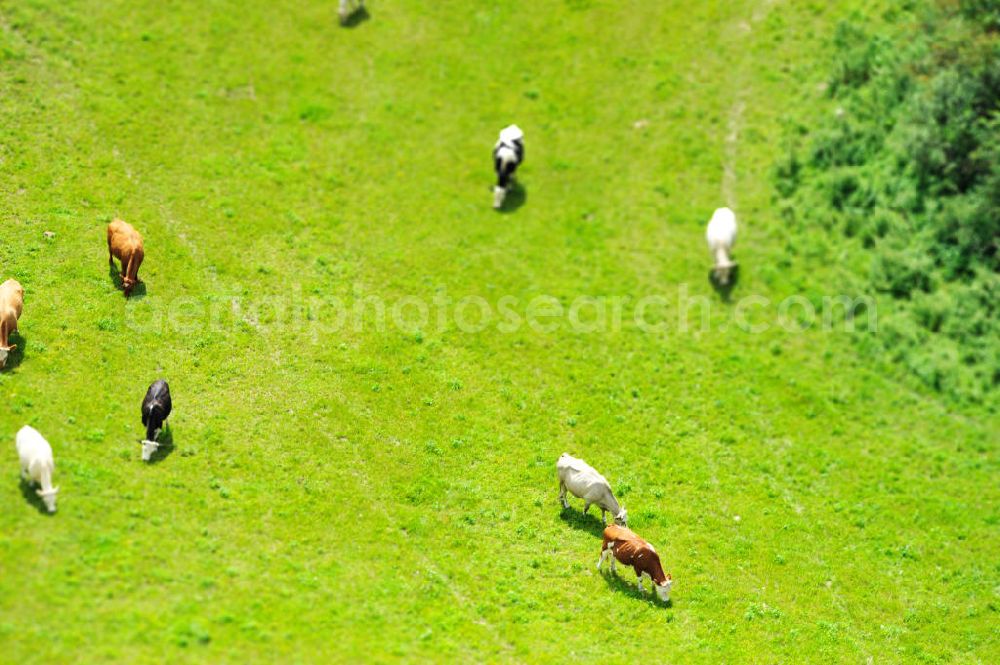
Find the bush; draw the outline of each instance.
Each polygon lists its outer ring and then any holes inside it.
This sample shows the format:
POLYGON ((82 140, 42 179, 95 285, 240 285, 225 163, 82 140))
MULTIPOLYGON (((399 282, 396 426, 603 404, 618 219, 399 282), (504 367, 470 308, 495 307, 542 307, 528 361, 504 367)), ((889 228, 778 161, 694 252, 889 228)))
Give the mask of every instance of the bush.
POLYGON ((895 303, 874 343, 866 339, 863 346, 898 362, 932 388, 962 398, 978 401, 995 394, 1000 380, 1000 277, 1000 19, 1000 0, 966 0, 934 6, 928 2, 913 9, 923 18, 911 28, 895 27, 891 36, 866 34, 863 19, 839 25, 833 38, 837 58, 827 87, 836 105, 829 118, 809 134, 806 146, 791 145, 774 172, 782 210, 808 208, 812 212, 800 222, 806 245, 826 242, 815 236, 818 226, 860 239, 862 251, 871 252, 870 271, 863 276, 868 292, 889 295, 895 303))

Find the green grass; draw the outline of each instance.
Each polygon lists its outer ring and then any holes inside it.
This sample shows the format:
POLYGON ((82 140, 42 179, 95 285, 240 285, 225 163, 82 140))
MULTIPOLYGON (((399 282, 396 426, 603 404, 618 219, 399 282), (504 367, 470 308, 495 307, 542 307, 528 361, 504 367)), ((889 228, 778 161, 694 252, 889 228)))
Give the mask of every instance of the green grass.
POLYGON ((22 1, 0 3, 0 277, 16 276, 27 290, 18 361, 0 375, 0 600, 0 660, 7 662, 327 662, 331 661, 654 662, 997 662, 1000 574, 1000 475, 996 415, 947 401, 864 364, 843 332, 743 332, 709 287, 702 225, 728 197, 744 223, 736 253, 743 271, 733 296, 824 296, 829 267, 788 257, 768 175, 787 122, 830 112, 822 95, 830 27, 860 3, 590 1, 369 3, 372 19, 349 31, 336 27, 335 3, 22 1), (521 306, 543 293, 570 302, 579 295, 625 297, 622 328, 585 334, 570 329, 462 332, 454 325, 334 327, 327 299, 514 297, 521 306), (609 477, 639 533, 655 544, 676 582, 667 608, 596 570, 599 522, 559 510, 554 463, 563 450, 583 457, 609 477), (60 491, 58 514, 44 517, 19 489, 13 436, 29 422, 53 443, 60 491), (489 151, 499 128, 514 120, 526 130, 525 204, 505 215, 491 211, 489 151), (107 273, 103 226, 117 214, 146 235, 145 296, 125 302, 107 273), (154 465, 139 461, 139 406, 149 382, 167 377, 174 395, 173 452, 154 465), (639 297, 664 294, 666 320, 677 321, 677 285, 712 299, 711 332, 643 331, 630 318, 639 297), (267 308, 283 301, 296 306, 282 315, 267 308))

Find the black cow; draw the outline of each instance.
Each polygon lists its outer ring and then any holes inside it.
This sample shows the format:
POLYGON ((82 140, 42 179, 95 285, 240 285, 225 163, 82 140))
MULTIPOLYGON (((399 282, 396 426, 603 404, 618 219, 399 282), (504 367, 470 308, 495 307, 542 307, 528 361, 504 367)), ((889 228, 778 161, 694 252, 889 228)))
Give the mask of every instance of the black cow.
POLYGON ((143 442, 143 460, 147 461, 158 446, 156 439, 171 413, 172 405, 169 387, 165 380, 159 379, 152 383, 147 392, 142 405, 142 423, 146 428, 146 438, 143 442))

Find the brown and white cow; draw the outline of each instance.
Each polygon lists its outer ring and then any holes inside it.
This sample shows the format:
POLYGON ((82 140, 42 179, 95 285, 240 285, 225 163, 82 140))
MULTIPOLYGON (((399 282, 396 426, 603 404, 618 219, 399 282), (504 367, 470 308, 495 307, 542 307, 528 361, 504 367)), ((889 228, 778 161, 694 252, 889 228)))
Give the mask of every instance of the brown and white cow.
POLYGON ((660 600, 668 602, 673 579, 669 574, 665 575, 658 555, 652 545, 627 528, 612 524, 604 529, 600 558, 596 569, 601 570, 602 565, 607 558, 611 557, 611 571, 616 572, 616 560, 623 564, 632 566, 636 573, 639 591, 644 591, 642 583, 644 577, 648 578, 653 585, 660 600))
POLYGON ((121 276, 125 296, 129 297, 135 285, 141 281, 138 277, 138 270, 144 258, 143 238, 130 224, 116 218, 107 227, 107 237, 109 253, 109 263, 113 270, 115 266, 114 259, 119 259, 121 266, 121 276))
POLYGON ((10 345, 9 340, 10 334, 17 330, 17 323, 22 311, 24 294, 24 290, 20 283, 13 279, 8 279, 0 285, 0 368, 4 367, 9 353, 16 348, 16 344, 10 345))

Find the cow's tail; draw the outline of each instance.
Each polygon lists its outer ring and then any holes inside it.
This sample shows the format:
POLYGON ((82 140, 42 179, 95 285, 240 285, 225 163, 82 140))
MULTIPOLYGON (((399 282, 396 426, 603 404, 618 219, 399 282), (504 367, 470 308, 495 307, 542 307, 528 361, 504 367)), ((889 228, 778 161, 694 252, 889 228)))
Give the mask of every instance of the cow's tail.
POLYGON ((124 278, 133 279, 133 275, 132 270, 135 259, 135 253, 134 251, 130 254, 127 266, 123 272, 123 282, 124 278))

